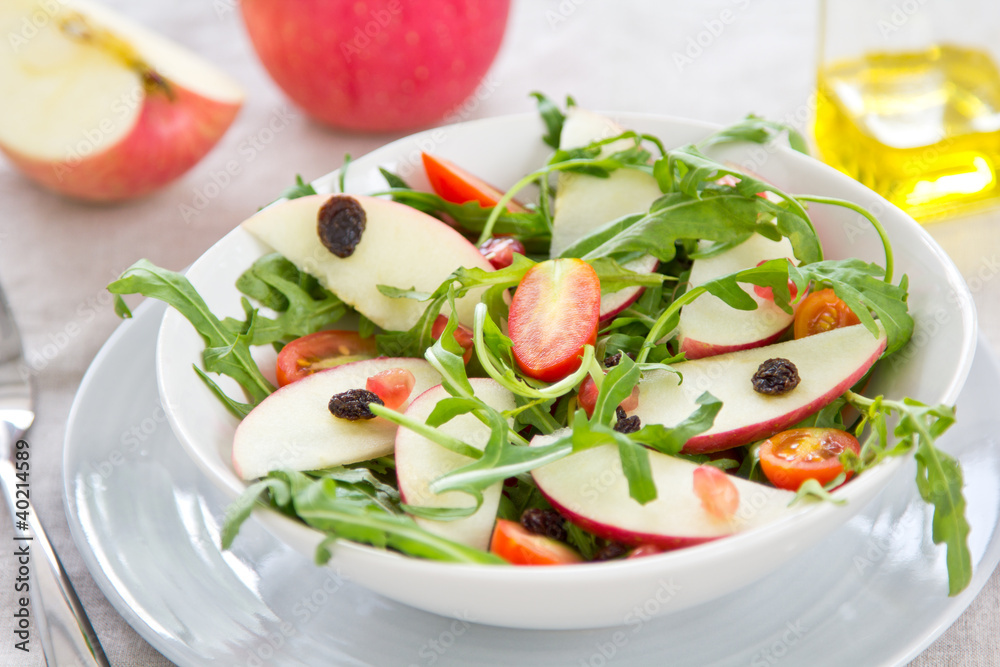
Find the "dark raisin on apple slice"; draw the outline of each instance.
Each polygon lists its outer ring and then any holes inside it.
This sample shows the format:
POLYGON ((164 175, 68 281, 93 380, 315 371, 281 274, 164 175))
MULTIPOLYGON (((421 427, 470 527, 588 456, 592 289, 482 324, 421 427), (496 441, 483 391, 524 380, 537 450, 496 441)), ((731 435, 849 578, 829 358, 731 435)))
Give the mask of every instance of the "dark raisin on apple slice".
POLYGON ((531 533, 545 536, 556 540, 563 541, 567 540, 567 531, 565 527, 565 520, 556 510, 545 510, 537 508, 530 508, 523 512, 520 522, 523 527, 531 533))
POLYGON ((618 405, 616 412, 617 421, 613 428, 614 431, 625 434, 633 433, 641 429, 641 422, 639 417, 635 415, 628 417, 624 409, 618 405))
POLYGON ((333 195, 320 209, 318 215, 317 230, 320 241, 331 253, 341 258, 346 258, 352 255, 360 241, 366 226, 366 214, 360 203, 354 197, 343 195, 333 195))
POLYGON ((628 552, 628 547, 620 542, 609 542, 594 553, 592 561, 606 561, 624 557, 628 552))
POLYGON ((383 401, 373 392, 363 389, 352 389, 332 396, 328 405, 329 411, 336 417, 353 421, 372 419, 376 416, 370 409, 369 404, 374 403, 384 405, 383 401))
POLYGON ((796 367, 790 360, 782 358, 773 358, 765 361, 761 364, 752 379, 753 388, 758 393, 775 396, 785 394, 793 390, 801 381, 796 367))

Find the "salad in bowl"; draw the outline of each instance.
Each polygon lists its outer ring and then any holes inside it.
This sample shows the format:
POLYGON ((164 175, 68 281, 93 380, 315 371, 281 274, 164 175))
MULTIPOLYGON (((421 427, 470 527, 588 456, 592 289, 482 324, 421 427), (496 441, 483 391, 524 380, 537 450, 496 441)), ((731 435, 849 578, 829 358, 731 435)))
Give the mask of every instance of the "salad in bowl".
POLYGON ((629 114, 613 119, 570 105, 564 111, 539 94, 539 113, 451 126, 398 141, 310 185, 300 183, 224 238, 182 275, 140 261, 109 286, 115 294, 140 293, 170 302, 157 345, 160 394, 174 430, 205 473, 235 497, 219 539, 229 545, 252 512, 282 539, 378 592, 437 613, 515 627, 572 628, 626 623, 628 611, 671 581, 669 612, 737 590, 823 538, 867 503, 907 460, 917 460, 917 487, 934 512, 934 539, 947 549, 949 592, 961 591, 971 576, 960 468, 935 442, 955 419, 951 408, 970 366, 976 331, 970 297, 954 266, 914 222, 851 180, 776 142, 784 136, 801 149, 795 133, 753 116, 725 130, 691 122, 629 114))

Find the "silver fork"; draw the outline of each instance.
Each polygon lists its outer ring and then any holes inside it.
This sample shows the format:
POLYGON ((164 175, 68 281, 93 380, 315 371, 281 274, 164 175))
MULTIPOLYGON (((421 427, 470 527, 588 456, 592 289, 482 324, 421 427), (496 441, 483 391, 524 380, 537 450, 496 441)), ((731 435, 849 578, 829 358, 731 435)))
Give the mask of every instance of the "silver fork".
MULTIPOLYGON (((21 438, 34 421, 32 390, 19 333, 4 294, 0 287, 0 486, 9 506, 15 527, 14 548, 17 573, 23 565, 28 567, 28 589, 15 588, 19 600, 28 597, 36 631, 40 638, 46 663, 50 667, 71 666, 91 666, 110 667, 104 651, 79 599, 30 502, 31 480, 31 446, 21 438)), ((19 626, 21 616, 15 622, 16 641, 26 640, 26 648, 31 648, 30 634, 19 626)), ((10 553, 4 546, 0 552, 10 553)), ((19 613, 22 607, 18 606, 14 613, 19 613)))

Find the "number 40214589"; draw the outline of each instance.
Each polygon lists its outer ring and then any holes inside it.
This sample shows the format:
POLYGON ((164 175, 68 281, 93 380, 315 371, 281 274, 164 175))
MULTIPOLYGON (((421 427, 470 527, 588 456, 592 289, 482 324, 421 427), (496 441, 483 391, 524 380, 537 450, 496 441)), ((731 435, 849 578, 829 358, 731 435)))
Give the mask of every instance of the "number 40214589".
POLYGON ((19 439, 16 443, 15 460, 16 476, 19 481, 15 486, 15 501, 16 509, 15 514, 20 522, 27 522, 30 494, 28 480, 30 468, 30 457, 29 442, 19 439))

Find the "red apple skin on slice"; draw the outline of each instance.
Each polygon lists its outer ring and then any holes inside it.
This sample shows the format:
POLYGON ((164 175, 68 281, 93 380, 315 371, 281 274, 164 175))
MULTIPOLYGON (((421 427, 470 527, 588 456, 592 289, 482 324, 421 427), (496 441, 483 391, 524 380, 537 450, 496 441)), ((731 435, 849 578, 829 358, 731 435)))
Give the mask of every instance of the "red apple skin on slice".
POLYGON ((148 94, 142 105, 142 109, 127 139, 83 159, 69 158, 55 162, 36 160, 11 149, 4 149, 5 154, 26 175, 45 187, 65 195, 96 202, 118 201, 147 195, 181 176, 202 159, 231 125, 240 106, 209 99, 173 84, 170 91, 174 99, 169 99, 163 90, 148 94))
MULTIPOLYGON (((405 428, 400 428, 396 436, 395 449, 396 471, 401 499, 408 505, 427 507, 471 507, 475 502, 468 494, 452 491, 436 494, 430 491, 429 484, 446 473, 472 463, 473 459, 451 451, 405 428)), ((488 549, 502 489, 502 482, 497 482, 483 491, 483 502, 473 515, 452 521, 442 521, 419 517, 414 518, 423 528, 449 539, 480 549, 488 549)), ((461 415, 438 427, 441 432, 453 436, 482 451, 490 436, 490 429, 473 415, 461 415)), ((490 378, 470 378, 474 394, 492 407, 501 411, 515 409, 514 395, 490 378)), ((414 399, 405 414, 423 422, 441 400, 452 396, 440 385, 428 390, 414 399)))
MULTIPOLYGON (((643 506, 629 496, 627 480, 624 476, 618 451, 614 445, 601 445, 572 455, 532 471, 533 477, 543 495, 564 516, 575 524, 604 538, 632 545, 651 544, 664 549, 674 549, 696 545, 761 525, 799 510, 787 507, 794 494, 738 478, 731 478, 739 493, 739 505, 731 518, 722 519, 708 513, 694 490, 694 474, 697 464, 653 451, 649 451, 650 467, 659 497, 643 506)), ((547 444, 560 434, 538 436, 532 440, 532 447, 547 444)))
MULTIPOLYGON (((644 287, 628 287, 602 295, 600 310, 600 320, 603 324, 613 318, 637 300, 642 294, 644 287)), ((626 269, 638 273, 652 273, 656 271, 659 265, 659 260, 651 255, 645 255, 621 265, 626 269)))
POLYGON ((283 469, 306 471, 363 461, 393 453, 397 427, 387 420, 379 419, 352 421, 332 416, 327 405, 333 395, 354 389, 364 389, 368 378, 389 369, 402 368, 413 373, 415 383, 409 399, 399 407, 403 411, 415 397, 441 381, 439 373, 424 359, 383 357, 349 363, 316 373, 278 389, 253 409, 238 426, 233 439, 232 462, 236 473, 243 479, 252 479, 266 475, 270 470, 283 469))
POLYGON ((861 324, 772 345, 674 364, 673 368, 684 377, 679 385, 677 375, 664 371, 652 371, 645 376, 639 386, 639 405, 633 413, 644 423, 655 423, 673 427, 696 409, 698 396, 707 391, 724 403, 710 430, 689 439, 682 452, 693 454, 714 452, 768 437, 798 422, 829 404, 863 377, 884 351, 886 344, 884 331, 875 337, 861 324), (774 358, 788 359, 795 365, 801 380, 797 387, 785 394, 776 396, 759 394, 752 387, 752 377, 762 362, 774 358))
POLYGON ((601 295, 599 279, 591 266, 578 259, 563 258, 542 262, 531 268, 522 279, 515 292, 510 309, 508 325, 515 361, 525 374, 536 379, 548 382, 558 381, 579 368, 584 346, 595 344, 599 320, 601 295))
MULTIPOLYGON (((715 355, 769 345, 779 340, 793 320, 793 315, 785 312, 770 300, 757 296, 752 286, 740 285, 757 303, 756 310, 745 311, 734 309, 714 295, 704 294, 682 308, 678 327, 679 351, 685 353, 688 359, 698 359, 715 355)), ((696 286, 725 275, 757 266, 761 261, 793 256, 793 251, 787 237, 776 242, 755 234, 742 244, 709 258, 694 260, 690 275, 690 285, 696 286)))

